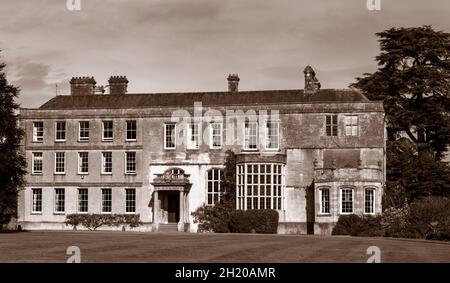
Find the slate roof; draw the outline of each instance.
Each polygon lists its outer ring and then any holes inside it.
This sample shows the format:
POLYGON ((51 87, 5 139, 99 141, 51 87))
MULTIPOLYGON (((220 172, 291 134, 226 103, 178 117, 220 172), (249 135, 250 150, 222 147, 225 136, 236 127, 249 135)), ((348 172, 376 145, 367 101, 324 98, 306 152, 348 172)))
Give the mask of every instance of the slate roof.
POLYGON ((249 105, 260 104, 311 103, 333 103, 356 102, 370 102, 362 93, 352 90, 323 89, 313 94, 305 94, 303 90, 296 90, 275 90, 253 91, 240 91, 234 94, 227 92, 203 92, 181 93, 161 93, 133 94, 129 93, 122 95, 96 94, 98 95, 68 95, 56 96, 45 103, 38 109, 85 109, 126 108, 161 107, 177 107, 192 106, 194 102, 201 101, 203 106, 249 105))

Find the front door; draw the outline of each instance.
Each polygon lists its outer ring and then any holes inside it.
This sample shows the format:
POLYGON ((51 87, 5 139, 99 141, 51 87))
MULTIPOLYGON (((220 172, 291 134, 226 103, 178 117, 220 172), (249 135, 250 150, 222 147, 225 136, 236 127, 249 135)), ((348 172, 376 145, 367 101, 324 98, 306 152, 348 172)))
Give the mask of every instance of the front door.
POLYGON ((178 223, 179 221, 179 209, 180 205, 179 200, 179 194, 178 192, 174 193, 170 193, 172 192, 168 193, 168 222, 171 223, 178 223))

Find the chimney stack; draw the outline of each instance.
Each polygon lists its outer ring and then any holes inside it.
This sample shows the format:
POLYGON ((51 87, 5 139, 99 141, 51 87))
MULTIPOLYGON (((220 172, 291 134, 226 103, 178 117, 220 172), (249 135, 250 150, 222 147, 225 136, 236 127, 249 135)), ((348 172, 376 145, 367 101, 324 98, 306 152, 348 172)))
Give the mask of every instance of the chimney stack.
POLYGON ((108 79, 109 84, 110 94, 113 95, 122 95, 127 93, 127 85, 129 81, 127 80, 126 76, 111 76, 109 80, 108 79))
POLYGON ((237 93, 238 91, 238 87, 240 79, 238 75, 239 74, 229 74, 228 79, 227 77, 228 83, 228 91, 231 93, 237 93))
POLYGON ((93 77, 74 77, 70 80, 71 90, 71 95, 94 95, 95 93, 95 88, 96 82, 93 77))
POLYGON ((316 75, 315 72, 312 67, 308 65, 304 70, 305 83, 304 90, 305 93, 316 93, 321 87, 321 85, 317 78, 314 76, 316 75))

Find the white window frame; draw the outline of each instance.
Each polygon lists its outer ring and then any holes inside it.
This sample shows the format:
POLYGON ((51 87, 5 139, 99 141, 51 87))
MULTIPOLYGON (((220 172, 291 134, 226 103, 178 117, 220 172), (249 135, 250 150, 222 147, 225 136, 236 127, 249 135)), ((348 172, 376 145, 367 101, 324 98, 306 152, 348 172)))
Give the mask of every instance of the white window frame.
POLYGON ((31 214, 42 214, 42 188, 32 188, 31 191, 31 214), (40 208, 40 210, 36 210, 37 207, 41 207, 40 208), (35 192, 39 192, 39 194, 35 194, 35 192), (36 197, 39 195, 39 198, 36 197), (39 206, 38 205, 39 203, 39 206))
POLYGON ((223 146, 223 123, 217 122, 214 122, 210 123, 209 131, 210 133, 210 148, 213 149, 221 149, 223 146), (219 137, 220 144, 218 145, 214 145, 214 139, 215 137, 219 137), (214 126, 217 125, 219 126, 219 134, 215 134, 214 131, 214 126))
POLYGON ((112 120, 104 120, 106 121, 102 121, 102 141, 113 141, 114 137, 114 124, 112 120), (111 123, 112 127, 111 129, 111 133, 112 137, 105 137, 105 123, 111 123))
POLYGON ((216 202, 219 202, 221 198, 222 193, 221 186, 221 176, 223 172, 223 169, 217 168, 210 168, 206 173, 206 205, 212 206, 216 204, 216 202), (218 175, 217 180, 214 176, 214 171, 218 171, 218 175), (214 186, 217 185, 218 191, 214 191, 214 186), (212 174, 212 179, 208 178, 210 173, 212 174), (211 183, 211 191, 209 190, 209 186, 211 183), (209 197, 211 194, 211 201, 209 201, 209 197), (215 196, 217 196, 217 200, 215 200, 215 196))
MULTIPOLYGON (((81 142, 85 142, 89 141, 90 137, 90 126, 91 126, 89 121, 79 121, 78 124, 78 141, 81 142), (87 123, 88 127, 87 128, 87 137, 81 137, 81 124, 83 123, 87 123)), ((85 127, 83 131, 84 132, 86 132, 85 127)))
POLYGON ((331 192, 330 188, 326 187, 321 187, 323 188, 319 188, 319 206, 320 204, 319 214, 324 215, 329 215, 331 212, 331 192), (328 212, 324 211, 323 195, 323 191, 325 190, 328 191, 328 212))
POLYGON ((102 160, 101 165, 101 174, 104 175, 111 175, 113 173, 112 170, 113 163, 112 152, 102 152, 101 155, 102 160), (109 154, 111 159, 110 164, 111 162, 111 167, 110 165, 111 170, 110 172, 106 171, 105 172, 106 164, 106 159, 105 155, 108 154, 109 154))
POLYGON ((280 122, 278 121, 274 121, 268 120, 266 121, 265 122, 265 150, 272 151, 278 151, 280 148, 280 122), (277 137, 276 143, 276 147, 271 147, 267 146, 270 144, 270 128, 267 126, 270 124, 275 124, 277 128, 276 131, 276 139, 277 137))
POLYGON ((192 122, 194 123, 187 123, 186 127, 186 131, 187 135, 186 136, 187 140, 186 141, 186 148, 191 150, 195 150, 199 149, 200 145, 200 123, 196 122, 192 122))
POLYGON ((367 214, 372 215, 376 214, 376 189, 372 187, 366 187, 368 188, 364 188, 364 214, 367 214), (366 199, 368 190, 372 192, 372 212, 367 212, 366 209, 366 204, 367 200, 366 199))
POLYGON ((80 175, 88 175, 89 173, 89 152, 78 152, 78 166, 77 173, 80 175), (83 172, 81 171, 82 167, 82 159, 84 159, 80 156, 86 154, 87 158, 87 172, 83 172))
POLYGON ((87 188, 78 188, 77 191, 77 213, 81 214, 85 214, 89 212, 89 189, 87 188), (79 198, 83 195, 79 193, 81 190, 86 191, 86 200, 79 198), (86 202, 86 211, 81 211, 81 202, 87 201, 86 202))
POLYGON ((137 152, 135 151, 126 151, 125 154, 125 174, 129 175, 133 175, 137 174, 137 152), (128 168, 128 154, 130 153, 134 153, 134 164, 135 170, 133 171, 129 171, 128 168))
POLYGON ((125 188, 125 214, 136 214, 136 199, 137 201, 136 194, 136 188, 125 188), (131 194, 132 198, 130 200, 129 195, 130 197, 129 192, 134 192, 131 194), (130 209, 128 208, 133 208, 132 211, 127 211, 130 209))
POLYGON ((113 190, 110 188, 102 188, 101 191, 101 206, 100 210, 102 214, 110 214, 112 213, 113 197, 113 190), (105 202, 109 201, 109 205, 110 211, 104 211, 105 206, 105 202), (109 198, 109 200, 104 199, 105 194, 103 193, 109 191, 110 200, 109 198))
POLYGON ((165 151, 166 150, 171 150, 176 149, 176 127, 177 125, 173 123, 165 123, 163 128, 164 132, 164 139, 163 143, 165 151), (173 130, 171 136, 171 140, 173 143, 173 147, 168 147, 167 144, 167 127, 169 126, 173 126, 173 130))
POLYGON ((55 142, 65 142, 67 137, 67 133, 66 128, 67 130, 67 125, 66 121, 56 121, 55 124, 55 142), (64 134, 64 139, 58 139, 58 133, 62 133, 63 132, 64 134), (62 123, 64 126, 65 127, 61 130, 58 130, 58 125, 62 123))
POLYGON ((43 173, 43 152, 32 152, 32 175, 42 175, 43 173), (35 168, 35 163, 36 161, 40 161, 41 163, 41 169, 40 171, 36 171, 35 168), (36 157, 36 154, 40 154, 40 157, 36 157))
POLYGON ((339 193, 339 213, 343 215, 355 214, 355 189, 350 187, 343 187, 345 188, 340 188, 339 193), (352 211, 350 212, 343 212, 343 201, 342 199, 344 190, 350 190, 352 194, 352 211))
POLYGON ((284 211, 285 177, 285 165, 278 163, 243 163, 237 164, 236 173, 236 197, 236 207, 241 210, 254 209, 272 209, 280 211, 284 211), (261 206, 262 199, 264 199, 264 208, 261 206), (258 172, 254 171, 256 164, 258 172), (247 181, 251 179, 251 183, 247 181))
POLYGON ((348 136, 352 136, 356 137, 359 136, 359 116, 357 115, 346 115, 345 118, 345 135, 348 136))
POLYGON ((65 214, 65 207, 66 209, 65 202, 65 189, 63 188, 55 188, 54 191, 54 214, 65 214), (63 210, 58 210, 59 204, 58 194, 58 190, 62 191, 63 198, 62 201, 63 210))
POLYGON ((43 143, 44 135, 44 122, 42 121, 33 121, 32 137, 32 141, 36 143, 43 143), (38 136, 38 126, 37 128, 36 124, 39 123, 42 125, 42 135, 40 136, 38 136))
POLYGON ((257 121, 245 121, 244 124, 244 147, 243 145, 244 150, 251 151, 257 151, 258 149, 258 132, 259 128, 258 123, 257 121), (252 137, 256 138, 255 139, 255 147, 253 148, 249 146, 254 145, 250 143, 252 137), (252 127, 254 127, 256 132, 255 135, 251 134, 250 131, 252 131, 252 127))
POLYGON ((137 121, 135 120, 127 120, 125 126, 125 141, 137 141, 137 121), (128 136, 128 132, 132 133, 130 132, 134 131, 132 129, 128 129, 128 123, 134 123, 135 128, 134 129, 135 137, 134 139, 132 138, 129 139, 128 136))
POLYGON ((65 172, 66 165, 65 167, 66 161, 66 153, 64 152, 55 152, 54 157, 54 174, 57 175, 64 175, 66 171, 65 172), (62 154, 63 158, 63 167, 64 171, 60 172, 57 171, 58 165, 57 167, 58 161, 57 162, 58 156, 58 154, 62 154))

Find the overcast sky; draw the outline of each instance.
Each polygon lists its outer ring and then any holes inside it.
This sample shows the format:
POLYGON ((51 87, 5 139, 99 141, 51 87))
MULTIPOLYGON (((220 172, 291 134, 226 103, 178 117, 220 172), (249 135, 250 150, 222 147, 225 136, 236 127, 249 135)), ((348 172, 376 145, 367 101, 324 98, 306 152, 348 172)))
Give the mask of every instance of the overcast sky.
POLYGON ((74 76, 94 76, 98 85, 106 85, 110 75, 126 75, 129 80, 129 92, 223 91, 227 89, 226 76, 230 73, 238 73, 241 79, 240 90, 283 89, 303 88, 303 68, 308 64, 313 66, 323 88, 345 88, 364 72, 373 72, 376 68, 374 58, 379 52, 378 43, 374 33, 393 27, 431 25, 436 29, 450 32, 450 0, 381 0, 381 11, 368 11, 365 0, 161 0, 81 0, 81 11, 69 11, 66 7, 66 0, 0 0, 0 60, 6 62, 8 79, 22 89, 20 99, 21 107, 37 107, 55 95, 55 83, 61 94, 69 94, 69 79, 74 76))

